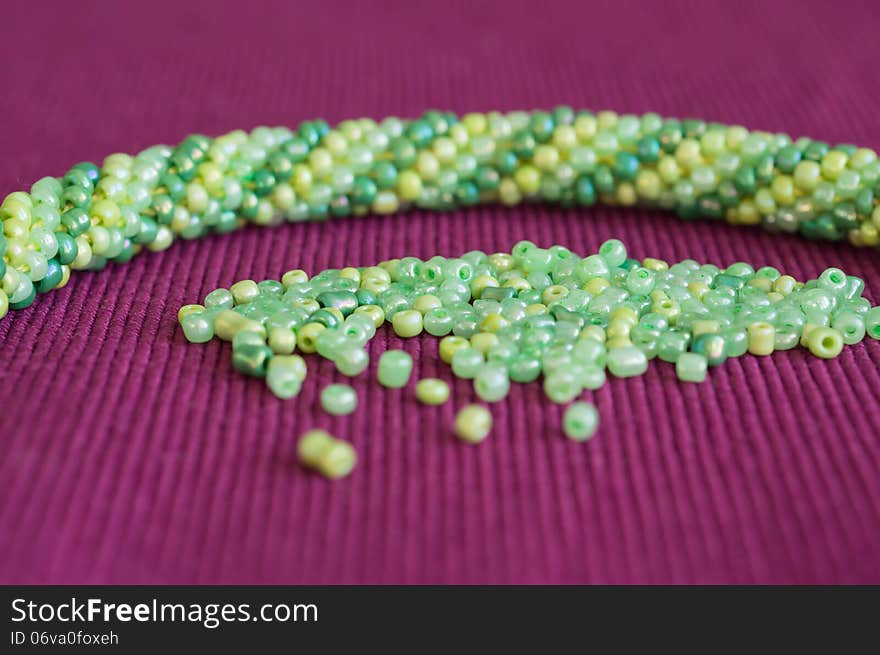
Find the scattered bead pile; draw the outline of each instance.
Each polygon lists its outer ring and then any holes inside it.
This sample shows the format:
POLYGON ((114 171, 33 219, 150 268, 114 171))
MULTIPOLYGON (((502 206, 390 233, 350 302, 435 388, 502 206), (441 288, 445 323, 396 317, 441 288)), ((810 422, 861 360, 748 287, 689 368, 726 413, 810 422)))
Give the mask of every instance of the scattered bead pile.
MULTIPOLYGON (((281 280, 243 281, 207 294, 202 305, 187 305, 180 310, 180 322, 187 340, 201 344, 215 337, 232 342, 232 359, 235 370, 265 379, 270 389, 282 399, 297 395, 306 376, 306 363, 294 350, 327 358, 346 376, 360 375, 370 363, 365 346, 386 321, 400 337, 413 337, 425 332, 439 338, 439 355, 457 377, 472 380, 475 395, 487 404, 507 396, 511 382, 528 383, 542 376, 544 392, 554 403, 569 403, 606 383, 606 370, 618 378, 642 375, 653 358, 674 364, 680 381, 701 382, 710 368, 746 353, 761 355, 802 346, 817 357, 830 358, 867 336, 880 340, 880 310, 863 297, 864 281, 829 267, 816 279, 802 283, 770 266, 757 269, 742 261, 723 268, 686 259, 671 266, 659 259, 630 259, 623 243, 613 239, 602 244, 597 253, 582 258, 561 245, 543 249, 528 241, 518 242, 509 254, 471 251, 458 258, 433 257, 425 261, 410 257, 382 262, 375 266, 326 270, 311 278, 301 270, 287 271, 281 280)), ((591 404, 576 401, 564 412, 563 433, 573 440, 588 440, 597 430, 598 414, 591 404)), ((485 407, 470 405, 458 411, 454 432, 466 442, 481 442, 491 430, 491 417, 485 407)), ((414 365, 408 353, 391 350, 380 356, 378 382, 389 388, 405 387, 414 365)), ((332 466, 313 453, 335 443, 325 434, 319 448, 304 445, 303 463, 334 478, 354 463, 354 453, 332 451, 332 466)), ((321 395, 322 407, 333 415, 355 411, 356 393, 346 385, 329 385, 321 395)), ((440 379, 420 379, 414 393, 420 402, 437 406, 449 400, 449 386, 440 379)))
MULTIPOLYGON (((874 150, 843 144, 832 147, 824 142, 694 120, 665 119, 651 113, 640 116, 557 108, 552 111, 471 113, 459 118, 450 112, 430 111, 415 120, 348 120, 333 128, 321 120, 304 122, 296 129, 258 127, 249 134, 239 130, 216 138, 193 134, 176 147, 157 145, 134 156, 113 153, 101 165, 80 162, 63 176, 41 178, 26 192, 12 192, 0 205, 0 315, 31 305, 36 294, 65 286, 72 269, 100 270, 109 262, 125 263, 144 249, 163 251, 177 238, 193 239, 210 232, 228 232, 249 223, 262 225, 354 215, 395 213, 413 206, 434 211, 497 201, 511 206, 527 199, 586 206, 601 202, 628 206, 638 204, 672 210, 684 218, 703 216, 819 239, 847 239, 855 245, 880 245, 880 163, 874 150)), ((418 318, 411 314, 398 318, 401 333, 419 330, 418 318)), ((432 324, 440 326, 445 319, 435 316, 432 324)))

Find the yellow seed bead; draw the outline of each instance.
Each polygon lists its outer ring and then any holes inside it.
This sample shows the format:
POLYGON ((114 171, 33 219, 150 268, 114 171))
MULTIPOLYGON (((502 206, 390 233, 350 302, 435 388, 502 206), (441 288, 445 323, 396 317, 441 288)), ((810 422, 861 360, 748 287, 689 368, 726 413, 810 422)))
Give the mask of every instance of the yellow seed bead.
POLYGON ((793 180, 797 187, 803 191, 812 192, 821 180, 821 167, 817 162, 806 160, 798 163, 794 169, 793 180))
POLYGON ((397 195, 390 191, 381 191, 376 196, 373 202, 372 207, 373 211, 378 214, 383 215, 393 214, 399 210, 399 201, 397 195))
POLYGON ((416 169, 423 180, 432 181, 436 179, 440 169, 440 164, 436 156, 431 152, 423 150, 418 155, 416 163, 416 169))
POLYGON ((335 439, 322 453, 319 459, 317 470, 325 477, 332 480, 340 479, 349 475, 355 466, 357 459, 356 452, 351 444, 341 440, 335 439))
POLYGON ((425 294, 417 297, 413 304, 414 309, 423 315, 432 309, 442 307, 442 302, 437 296, 430 294, 425 294))
POLYGON ((778 302, 783 299, 784 299, 784 295, 774 291, 772 291, 767 294, 768 299, 774 304, 778 302))
POLYGON ((449 335, 440 340, 439 347, 439 354, 442 361, 447 364, 451 363, 454 353, 463 348, 470 347, 470 343, 468 339, 459 336, 449 335))
POLYGON ((841 173, 846 167, 848 159, 847 155, 843 152, 838 150, 830 150, 823 158, 821 164, 821 171, 823 176, 828 180, 835 181, 841 173))
POLYGON ((330 444, 335 440, 328 432, 318 429, 314 429, 302 434, 297 442, 297 456, 299 461, 304 465, 310 468, 316 468, 321 455, 330 444))
POLYGON ((609 317, 611 321, 624 321, 634 327, 638 322, 639 318, 637 312, 630 307, 622 306, 614 310, 609 317))
POLYGON ((422 314, 416 310, 403 310, 395 313, 392 319, 392 325, 394 330, 397 335, 404 338, 408 338, 416 336, 422 332, 423 328, 423 321, 422 314))
POLYGON ((693 139, 685 138, 679 144, 676 150, 675 155, 677 163, 682 167, 686 169, 692 169, 702 162, 699 142, 693 139))
POLYGON ((232 285, 229 289, 234 299, 235 305, 245 304, 254 301, 259 295, 259 289, 256 282, 252 280, 242 280, 232 285))
POLYGON ((299 284, 307 282, 309 278, 308 274, 305 271, 298 269, 286 271, 282 276, 281 281, 283 286, 287 288, 296 284, 299 284))
POLYGON ((486 116, 480 113, 468 113, 462 117, 462 122, 469 135, 476 136, 483 134, 487 130, 488 122, 486 116))
POLYGON ((606 330, 606 339, 609 340, 624 338, 628 340, 633 327, 633 325, 628 321, 624 319, 616 319, 611 320, 606 330))
POLYGON ((595 117, 588 114, 582 114, 575 119, 574 126, 575 132, 579 141, 583 144, 587 144, 592 141, 596 134, 598 125, 595 117))
POLYGON ((799 342, 802 347, 809 348, 809 335, 818 327, 823 327, 814 323, 808 322, 803 325, 801 332, 801 337, 799 342))
POLYGON ((499 273, 508 271, 512 269, 514 264, 513 257, 507 253, 495 253, 489 256, 489 263, 492 268, 499 273))
POLYGON ((668 270, 669 266, 667 262, 663 260, 649 257, 643 260, 642 265, 645 268, 659 272, 662 271, 668 270))
POLYGON ((296 346, 303 354, 311 354, 317 351, 316 343, 318 336, 326 329, 323 324, 315 322, 310 322, 300 327, 296 334, 296 346))
POLYGON ((880 231, 872 222, 864 221, 859 228, 864 245, 870 247, 877 246, 880 242, 880 231))
POLYGON ((418 199, 422 192, 422 181, 418 174, 410 170, 405 170, 400 173, 398 177, 397 189, 401 198, 408 201, 414 201, 418 199))
POLYGON ((250 331, 258 333, 265 339, 266 333, 265 328, 261 323, 245 317, 238 313, 231 310, 222 310, 215 316, 214 323, 214 333, 219 339, 227 341, 232 341, 236 334, 243 331, 250 331))
POLYGON ((492 417, 490 412, 485 407, 478 405, 468 405, 460 410, 456 415, 455 420, 455 432, 458 437, 465 442, 474 444, 481 442, 488 436, 492 426, 492 417))
POLYGON ((518 292, 527 290, 532 288, 529 282, 524 278, 520 277, 516 277, 505 281, 502 287, 513 288, 518 292))
POLYGON ((304 164, 300 163, 295 165, 294 164, 291 180, 296 193, 301 196, 307 196, 313 182, 313 177, 311 169, 304 164))
POLYGON ((548 172, 553 172, 559 163, 559 153, 556 147, 549 145, 540 145, 535 148, 533 159, 535 166, 539 169, 548 172))
POLYGON ((582 288, 593 296, 599 296, 606 288, 610 286, 610 282, 607 279, 599 277, 593 277, 584 284, 582 288))
POLYGON ((694 320, 691 325, 691 331, 694 338, 695 338, 703 334, 716 334, 719 332, 720 328, 719 322, 715 320, 694 320))
POLYGON ((681 310, 679 304, 671 299, 667 298, 656 302, 652 304, 652 311, 666 318, 669 323, 674 325, 676 322, 681 310))
POLYGON ((361 274, 361 281, 369 279, 376 279, 381 280, 387 283, 391 283, 391 275, 388 270, 379 266, 372 266, 364 269, 361 274))
POLYGON ((811 353, 817 357, 825 359, 830 359, 838 356, 842 350, 844 343, 843 336, 840 331, 832 328, 818 326, 811 330, 807 341, 807 345, 811 353))
POLYGON ((204 311, 205 307, 200 304, 188 304, 181 307, 178 312, 178 321, 181 322, 188 315, 204 311))
POLYGON ((659 175, 656 171, 649 169, 642 169, 637 174, 635 184, 635 188, 638 196, 649 201, 654 201, 658 199, 662 190, 663 184, 659 175))
POLYGON ((276 208, 282 211, 287 211, 293 206, 296 200, 296 195, 292 187, 286 183, 279 183, 272 192, 272 201, 276 208))
POLYGON ((709 291, 709 287, 704 283, 695 281, 688 284, 688 290, 692 295, 698 299, 702 299, 705 293, 709 291))
POLYGON ((774 281, 772 285, 772 290, 784 296, 789 295, 794 290, 797 280, 791 276, 787 275, 782 275, 774 281))
POLYGON ((680 167, 674 157, 667 155, 660 158, 657 167, 658 173, 663 183, 671 186, 678 181, 681 175, 680 167))
POLYGON ((749 343, 748 350, 751 354, 764 356, 771 354, 774 350, 775 328, 772 324, 764 322, 757 322, 749 325, 748 330, 749 343))
POLYGON ((60 289, 65 287, 68 283, 70 277, 70 273, 71 269, 69 265, 61 265, 62 273, 62 277, 58 284, 55 287, 55 289, 60 289))
POLYGON ((357 268, 353 267, 343 267, 339 272, 340 279, 341 278, 353 280, 353 281, 358 284, 360 283, 361 273, 357 268))
POLYGON ((547 307, 542 303, 534 303, 528 305, 525 309, 526 316, 531 316, 539 314, 547 314, 547 307))
POLYGON ((293 330, 285 327, 277 326, 268 329, 268 344, 273 353, 280 355, 291 355, 295 350, 297 337, 293 330))
POLYGON ((629 182, 623 182, 617 187, 616 197, 617 201, 620 205, 628 207, 636 204, 638 197, 634 186, 629 182))
POLYGON ((669 299, 668 294, 664 291, 659 289, 655 289, 650 293, 649 298, 655 303, 669 299))
POLYGON ((484 289, 491 287, 499 287, 498 281, 493 277, 487 274, 484 274, 476 277, 471 283, 471 290, 473 298, 478 299, 480 298, 484 289))
POLYGON ((417 382, 416 387, 416 396, 419 401, 428 405, 439 405, 445 403, 449 397, 449 386, 442 380, 434 378, 425 378, 417 382))
POLYGON ((725 138, 725 144, 730 151, 738 151, 742 143, 748 137, 749 133, 745 127, 737 125, 727 127, 725 138))
POLYGON ((771 192, 776 203, 785 206, 793 204, 795 199, 795 192, 793 180, 789 175, 779 175, 772 180, 771 187, 771 192))
POLYGON ((555 128, 552 141, 555 146, 561 150, 566 151, 577 146, 578 138, 576 130, 573 126, 567 125, 560 125, 555 128))
POLYGON ((367 318, 372 321, 373 325, 378 328, 385 322, 385 314, 381 307, 377 305, 362 305, 355 309, 353 313, 365 316, 367 318))
POLYGON ((606 341, 604 329, 597 325, 586 325, 581 331, 578 337, 579 340, 591 339, 600 343, 604 343, 606 341))
POLYGON ((601 130, 611 130, 617 125, 618 119, 617 113, 609 110, 598 112, 597 117, 598 127, 601 130))
POLYGON ((741 201, 737 208, 737 223, 743 225, 755 225, 759 224, 761 220, 761 216, 754 202, 750 199, 746 199, 741 201))
POLYGON ((770 292, 772 288, 772 281, 768 278, 760 277, 756 277, 748 281, 747 286, 757 288, 766 293, 770 292))
POLYGON ((333 157, 330 151, 322 147, 318 147, 310 152, 308 160, 312 172, 315 178, 323 179, 329 176, 333 169, 333 157))
POLYGON ((526 195, 534 195, 540 190, 541 175, 537 168, 527 164, 517 169, 513 176, 520 191, 526 195))
POLYGON ((470 339, 470 343, 473 348, 485 355, 500 341, 497 335, 492 332, 480 332, 473 335, 470 339))
POLYGON ((510 206, 519 204, 522 200, 522 195, 515 181, 510 178, 503 178, 499 185, 498 194, 500 202, 505 205, 510 206))
POLYGON ((500 314, 496 313, 492 313, 487 315, 480 323, 479 327, 481 331, 494 333, 508 326, 510 322, 500 314))
POLYGON ((552 285, 545 288, 542 294, 542 302, 548 306, 569 294, 569 289, 562 285, 552 285))

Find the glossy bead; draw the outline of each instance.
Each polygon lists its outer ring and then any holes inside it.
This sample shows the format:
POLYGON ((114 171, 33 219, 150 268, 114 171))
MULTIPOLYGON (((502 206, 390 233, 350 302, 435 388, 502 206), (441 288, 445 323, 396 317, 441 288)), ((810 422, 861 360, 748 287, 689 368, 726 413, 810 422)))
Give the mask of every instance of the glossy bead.
POLYGON ((775 328, 772 324, 764 322, 758 322, 748 325, 748 352, 752 354, 761 356, 770 354, 774 351, 775 333, 775 328))
POLYGON ((487 402, 496 402, 501 400, 507 396, 509 389, 510 382, 506 367, 498 363, 491 362, 481 367, 474 379, 474 389, 478 397, 487 402))
POLYGON ((837 357, 841 353, 844 343, 843 335, 838 331, 834 329, 825 327, 816 327, 809 332, 807 343, 810 352, 817 357, 825 359, 829 359, 837 357))
POLYGON ((864 316, 865 321, 866 333, 868 337, 875 339, 880 339, 880 306, 871 308, 864 316))
POLYGON ((267 366, 266 381, 268 387, 276 397, 283 399, 289 399, 299 394, 305 374, 304 363, 302 359, 296 356, 282 356, 277 355, 271 358, 267 366))
POLYGON ((465 442, 475 444, 481 442, 487 437, 492 427, 492 416, 488 409, 479 405, 467 405, 457 412, 455 419, 455 432, 458 437, 465 442))
POLYGON ((422 332, 423 328, 423 318, 421 313, 416 310, 405 310, 395 313, 392 319, 392 325, 395 332, 399 337, 407 338, 416 336, 422 332))
POLYGON ((592 403, 584 402, 575 402, 570 405, 563 414, 563 431, 566 437, 575 441, 584 441, 588 440, 594 436, 597 430, 599 422, 599 416, 598 411, 592 403))
POLYGON ((191 343, 205 343, 211 340, 214 336, 214 326, 213 321, 208 318, 204 312, 186 313, 180 322, 185 338, 191 343))
POLYGON ((449 387, 443 380, 432 378, 426 378, 418 381, 416 385, 416 396, 418 400, 424 404, 431 405, 439 405, 445 403, 449 397, 449 387))
POLYGON ((465 347, 455 352, 452 357, 451 364, 452 370, 456 377, 464 379, 474 379, 485 362, 484 356, 482 352, 472 347, 465 347))
POLYGON ((630 345, 623 346, 609 349, 607 356, 607 366, 609 371, 616 377, 631 377, 641 375, 646 371, 648 362, 645 353, 637 347, 630 345))
POLYGON ((356 464, 357 458, 353 447, 346 442, 336 439, 323 430, 310 430, 302 435, 297 442, 297 453, 299 461, 305 466, 315 470, 330 479, 339 479, 350 474, 356 464))
POLYGON ((399 350, 390 350, 385 352, 380 356, 377 373, 378 381, 384 386, 388 388, 400 388, 406 385, 412 372, 413 364, 412 357, 406 352, 399 350))
POLYGON ((706 377, 708 364, 707 357, 703 354, 696 352, 687 352, 680 355, 677 360, 676 365, 676 373, 680 381, 695 382, 700 382, 704 381, 706 377))
POLYGON ((571 370, 559 369, 554 371, 545 377, 543 386, 546 396, 553 402, 562 404, 569 402, 575 398, 581 393, 582 389, 578 379, 571 370))
POLYGON ((357 347, 343 347, 335 354, 334 361, 337 370, 345 376, 353 377, 359 375, 366 369, 369 364, 369 355, 363 348, 357 347))
POLYGON ((324 388, 321 393, 320 400, 322 408, 328 413, 334 415, 344 415, 352 413, 356 409, 357 403, 357 395, 354 389, 347 385, 341 384, 331 384, 324 388))

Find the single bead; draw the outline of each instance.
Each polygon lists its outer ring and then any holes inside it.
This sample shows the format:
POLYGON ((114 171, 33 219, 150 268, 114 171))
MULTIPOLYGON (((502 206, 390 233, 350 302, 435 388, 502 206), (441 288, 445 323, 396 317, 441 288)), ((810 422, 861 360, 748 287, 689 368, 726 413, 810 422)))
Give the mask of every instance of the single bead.
POLYGON ((645 353, 640 349, 632 345, 624 345, 614 348, 610 348, 607 355, 607 366, 609 371, 616 377, 631 377, 644 374, 647 369, 648 362, 645 353))
POLYGON ((320 401, 323 409, 328 413, 334 415, 346 415, 352 413, 355 409, 357 405, 357 395, 354 389, 348 385, 340 384, 330 384, 321 391, 320 401))
POLYGON ((563 404, 569 402, 575 398, 581 393, 582 389, 578 379, 571 370, 565 368, 561 368, 553 371, 545 377, 543 386, 546 396, 552 401, 556 403, 563 404))
POLYGON ((585 441, 593 437, 598 428, 599 420, 599 416, 597 408, 591 403, 585 402, 575 402, 570 405, 563 414, 563 433, 570 439, 576 441, 585 441))
POLYGON ((299 394, 305 374, 304 362, 300 356, 277 355, 271 358, 267 367, 266 379, 267 385, 274 395, 281 399, 289 399, 299 394))
POLYGON ((867 337, 880 340, 880 306, 878 306, 870 309, 864 316, 867 337))
POLYGON ((830 359, 838 356, 842 350, 844 343, 843 335, 838 331, 832 328, 818 326, 809 331, 807 342, 810 352, 817 357, 825 359, 830 359))
POLYGON ((407 338, 416 336, 422 332, 423 328, 423 318, 421 313, 416 310, 403 310, 395 313, 392 319, 392 325, 395 332, 399 337, 407 338))
POLYGON ((457 350, 465 348, 471 347, 469 340, 463 337, 453 335, 449 335, 440 340, 439 347, 439 354, 442 361, 447 364, 451 364, 452 358, 457 350))
POLYGON ((488 409, 479 405, 468 405, 457 412, 455 419, 455 433, 462 440, 468 443, 478 443, 484 440, 490 432, 492 425, 492 415, 488 409))
POLYGON ((748 325, 748 335, 749 339, 748 352, 752 354, 761 356, 770 354, 774 351, 775 335, 775 328, 772 324, 765 322, 756 322, 748 325))
POLYGON ((290 355, 295 351, 297 337, 295 333, 291 328, 280 326, 275 326, 268 329, 268 344, 273 353, 280 355, 290 355))
POLYGON ((213 321, 208 318, 204 312, 191 312, 184 315, 180 323, 186 339, 191 343, 205 343, 211 340, 214 335, 214 326, 213 321))
POLYGON ((349 377, 353 377, 359 375, 366 369, 369 364, 369 355, 363 348, 354 346, 339 348, 334 358, 334 362, 338 371, 344 375, 349 377))
POLYGON ((860 342, 864 339, 866 332, 866 328, 864 319, 853 311, 844 311, 837 314, 833 319, 830 326, 842 334, 843 340, 846 345, 852 345, 860 342))
POLYGON ((510 382, 506 366, 500 363, 490 362, 483 366, 478 372, 474 379, 474 389, 479 398, 487 402, 496 402, 501 400, 506 397, 509 391, 510 382))
POLYGON ((484 353, 472 347, 465 347, 455 352, 452 357, 451 364, 452 370, 455 376, 464 379, 474 379, 485 362, 484 353))
POLYGON ((296 334, 297 340, 297 348, 302 352, 306 354, 316 353, 317 347, 317 338, 326 328, 323 324, 315 322, 309 322, 299 328, 296 334))
POLYGON ((706 356, 697 352, 687 352, 681 354, 676 363, 676 374, 681 381, 694 382, 701 382, 705 380, 707 372, 708 361, 706 356))
POLYGON ((380 356, 377 375, 380 384, 388 388, 402 388, 407 384, 413 368, 413 359, 409 354, 401 350, 390 350, 385 352, 380 356))
POLYGON ((256 299, 259 295, 259 289, 256 282, 252 280, 242 280, 232 285, 229 289, 236 305, 246 304, 256 299))
POLYGON ((439 405, 445 403, 449 397, 449 388, 445 381, 434 378, 426 378, 418 381, 416 385, 416 396, 419 401, 428 405, 439 405))
POLYGON ((222 310, 214 317, 214 332, 217 337, 226 341, 232 341, 237 334, 242 331, 257 332, 264 338, 266 333, 263 325, 242 315, 237 312, 230 310, 222 310))

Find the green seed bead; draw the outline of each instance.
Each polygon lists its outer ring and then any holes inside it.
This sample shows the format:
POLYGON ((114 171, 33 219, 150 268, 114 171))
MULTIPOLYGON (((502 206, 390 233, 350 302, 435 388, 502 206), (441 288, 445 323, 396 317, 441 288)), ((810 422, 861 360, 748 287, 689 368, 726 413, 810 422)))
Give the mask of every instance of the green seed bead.
POLYGON ((699 354, 704 356, 709 366, 717 366, 723 363, 727 359, 725 339, 719 334, 711 333, 705 333, 697 336, 694 340, 691 348, 692 352, 699 354))
POLYGON ((571 370, 561 368, 555 370, 545 377, 543 386, 546 396, 552 401, 556 403, 563 404, 569 402, 575 398, 581 393, 582 389, 576 376, 571 370))
POLYGON ((775 328, 772 324, 765 322, 756 322, 748 325, 748 335, 749 339, 748 352, 752 354, 762 356, 771 354, 774 350, 775 338, 775 328))
POLYGON ((354 389, 348 385, 340 384, 331 384, 323 389, 320 398, 322 407, 327 413, 338 416, 350 414, 356 409, 357 403, 357 395, 354 389))
POLYGON ((339 310, 343 316, 349 316, 358 306, 358 299, 355 293, 348 291, 329 291, 319 294, 316 298, 317 302, 323 307, 332 307, 339 310))
POLYGON ((880 340, 880 306, 878 306, 870 309, 864 316, 867 337, 880 340))
POLYGON ((418 381, 416 385, 416 396, 418 400, 424 404, 431 405, 439 405, 445 403, 449 397, 449 386, 442 380, 434 378, 426 378, 418 381))
POLYGON ((388 388, 402 388, 407 384, 413 368, 413 359, 409 354, 401 350, 390 350, 385 352, 380 356, 377 374, 380 384, 388 388))
POLYGON ((423 328, 423 318, 421 313, 416 310, 405 310, 394 313, 392 320, 392 325, 395 332, 399 337, 407 338, 416 336, 422 332, 423 328))
POLYGON ((832 328, 824 327, 815 327, 809 333, 807 340, 808 347, 811 353, 817 357, 825 359, 829 359, 837 357, 842 350, 844 343, 843 335, 838 331, 832 328))
POLYGON ((575 441, 585 441, 593 437, 597 430, 599 422, 599 416, 597 408, 593 404, 586 402, 574 402, 566 410, 563 416, 563 431, 566 437, 575 441))
POLYGON ((492 424, 492 416, 488 409, 479 405, 468 405, 460 410, 456 415, 455 420, 455 432, 458 437, 465 442, 475 444, 483 441, 488 435, 491 430, 492 424))
POLYGON ((337 351, 334 358, 334 362, 338 371, 344 375, 351 377, 361 374, 367 367, 369 363, 369 355, 364 349, 357 347, 343 347, 337 351))
POLYGON ((701 382, 705 380, 707 372, 708 363, 706 355, 696 352, 687 352, 680 355, 676 363, 676 374, 681 381, 694 382, 701 382))
POLYGON ((841 333, 845 345, 852 345, 860 342, 865 338, 866 330, 865 322, 862 317, 855 313, 850 311, 844 311, 836 315, 832 320, 831 327, 841 333))
POLYGON ((452 370, 455 376, 464 379, 474 379, 485 363, 483 353, 472 347, 468 347, 458 350, 453 354, 451 364, 452 370))
POLYGON ((272 356, 272 351, 263 343, 258 344, 246 343, 234 348, 233 353, 232 362, 234 367, 238 372, 255 377, 265 377, 268 363, 272 356))
POLYGON ((214 335, 214 328, 213 321, 208 318, 204 312, 196 312, 185 315, 180 322, 186 339, 191 343, 205 343, 211 340, 214 335))
POLYGON ((232 285, 229 290, 233 297, 235 305, 245 304, 256 300, 259 296, 259 289, 256 282, 252 280, 242 280, 232 285))
POLYGON ((631 377, 642 375, 647 369, 648 360, 644 352, 635 346, 629 345, 626 345, 615 348, 611 348, 608 352, 607 357, 607 366, 609 371, 616 377, 631 377))
POLYGON ((266 381, 269 388, 275 396, 281 399, 289 399, 299 394, 305 374, 303 358, 296 356, 275 355, 269 362, 267 366, 266 381))
POLYGON ((509 391, 510 382, 506 367, 502 364, 494 362, 490 362, 483 366, 479 371, 474 379, 474 389, 478 397, 487 402, 496 402, 501 400, 506 397, 509 391))

